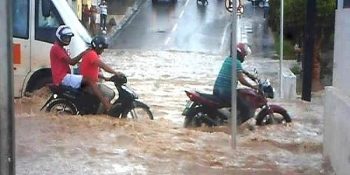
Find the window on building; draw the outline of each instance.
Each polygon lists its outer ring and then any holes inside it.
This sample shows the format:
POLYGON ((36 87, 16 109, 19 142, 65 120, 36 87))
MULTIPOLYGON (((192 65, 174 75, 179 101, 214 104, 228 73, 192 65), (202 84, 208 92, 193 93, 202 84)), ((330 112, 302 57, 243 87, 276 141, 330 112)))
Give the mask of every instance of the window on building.
POLYGON ((29 1, 27 0, 14 0, 13 3, 13 11, 12 9, 13 17, 13 35, 14 37, 28 39, 29 37, 28 18, 29 20, 29 1))
POLYGON ((350 8, 350 0, 344 0, 344 8, 350 8))

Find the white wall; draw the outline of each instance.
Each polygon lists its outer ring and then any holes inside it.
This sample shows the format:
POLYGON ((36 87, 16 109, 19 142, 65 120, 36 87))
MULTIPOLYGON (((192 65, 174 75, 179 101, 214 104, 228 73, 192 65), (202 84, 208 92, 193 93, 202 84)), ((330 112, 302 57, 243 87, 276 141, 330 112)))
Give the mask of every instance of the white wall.
POLYGON ((333 86, 334 86, 346 92, 348 96, 350 93, 350 37, 350 22, 349 18, 350 14, 350 9, 341 9, 336 11, 336 16, 335 39, 334 52, 334 56, 333 79, 333 86))
POLYGON ((329 158, 333 168, 337 175, 345 175, 349 174, 350 170, 350 148, 349 150, 350 142, 350 100, 349 96, 344 96, 343 92, 334 87, 327 87, 326 90, 324 118, 324 136, 323 149, 324 157, 329 158))
POLYGON ((350 171, 350 148, 349 150, 350 142, 350 20, 348 19, 350 15, 350 9, 342 9, 343 1, 341 0, 338 3, 338 10, 336 11, 334 51, 333 83, 333 87, 327 87, 325 92, 324 117, 324 134, 323 149, 324 157, 329 158, 330 161, 334 170, 337 175, 347 175, 350 171))
POLYGON ((282 76, 282 87, 283 91, 282 98, 287 99, 296 99, 297 95, 296 90, 296 77, 292 71, 288 68, 284 67, 283 69, 282 76))

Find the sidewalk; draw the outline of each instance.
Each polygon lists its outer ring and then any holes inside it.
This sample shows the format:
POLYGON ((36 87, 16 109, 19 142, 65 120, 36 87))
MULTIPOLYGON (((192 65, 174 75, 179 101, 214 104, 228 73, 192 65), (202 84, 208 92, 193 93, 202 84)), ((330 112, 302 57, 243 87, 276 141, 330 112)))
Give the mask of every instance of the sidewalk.
MULTIPOLYGON (((140 0, 124 0, 120 1, 110 1, 108 5, 109 7, 108 9, 107 24, 108 27, 106 36, 109 38, 113 37, 128 21, 138 10, 144 1, 140 0)), ((97 29, 99 30, 98 33, 102 32, 100 30, 99 23, 97 23, 97 29)))

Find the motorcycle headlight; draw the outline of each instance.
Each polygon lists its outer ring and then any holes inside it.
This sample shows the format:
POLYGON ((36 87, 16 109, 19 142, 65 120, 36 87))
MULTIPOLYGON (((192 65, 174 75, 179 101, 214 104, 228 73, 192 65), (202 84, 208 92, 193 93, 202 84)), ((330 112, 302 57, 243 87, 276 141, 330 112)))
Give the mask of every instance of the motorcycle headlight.
POLYGON ((262 87, 265 97, 273 99, 271 98, 274 98, 274 90, 269 81, 267 80, 266 80, 262 83, 262 87))

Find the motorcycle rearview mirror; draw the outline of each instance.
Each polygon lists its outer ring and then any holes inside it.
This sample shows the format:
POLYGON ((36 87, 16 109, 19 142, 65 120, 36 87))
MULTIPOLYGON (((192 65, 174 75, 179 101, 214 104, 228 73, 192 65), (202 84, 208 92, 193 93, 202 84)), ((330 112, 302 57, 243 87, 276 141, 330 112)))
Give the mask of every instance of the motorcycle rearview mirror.
POLYGON ((258 77, 258 72, 256 68, 255 67, 253 71, 255 75, 255 77, 258 77))
POLYGON ((51 14, 51 1, 49 0, 44 0, 40 3, 43 3, 41 4, 42 12, 42 16, 47 17, 49 17, 51 14))

